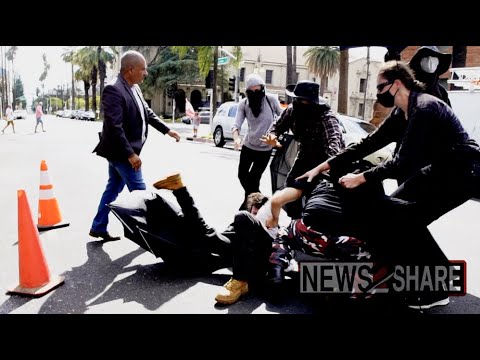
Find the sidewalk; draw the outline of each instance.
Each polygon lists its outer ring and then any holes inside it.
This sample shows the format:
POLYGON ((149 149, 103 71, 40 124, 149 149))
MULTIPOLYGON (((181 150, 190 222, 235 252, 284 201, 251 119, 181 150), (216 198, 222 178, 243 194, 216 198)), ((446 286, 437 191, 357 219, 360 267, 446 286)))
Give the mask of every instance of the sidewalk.
POLYGON ((200 142, 204 143, 205 142, 213 143, 213 138, 211 133, 209 124, 200 124, 197 134, 197 138, 193 138, 193 125, 189 124, 179 123, 170 124, 167 125, 172 129, 178 132, 181 136, 187 140, 191 141, 200 142))

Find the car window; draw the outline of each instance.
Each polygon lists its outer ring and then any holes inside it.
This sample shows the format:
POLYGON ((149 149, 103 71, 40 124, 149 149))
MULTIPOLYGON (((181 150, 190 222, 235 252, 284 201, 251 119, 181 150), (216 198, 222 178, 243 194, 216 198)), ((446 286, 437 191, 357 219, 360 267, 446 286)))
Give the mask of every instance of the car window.
POLYGON ((234 119, 236 117, 236 113, 237 111, 238 105, 234 105, 230 107, 228 114, 229 117, 233 117, 234 119))

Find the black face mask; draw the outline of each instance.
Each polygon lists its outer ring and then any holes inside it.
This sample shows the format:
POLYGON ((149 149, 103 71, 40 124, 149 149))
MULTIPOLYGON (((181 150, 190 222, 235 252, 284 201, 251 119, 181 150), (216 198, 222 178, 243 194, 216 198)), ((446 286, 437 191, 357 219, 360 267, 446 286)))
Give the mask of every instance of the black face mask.
POLYGON ((377 99, 379 103, 383 106, 387 108, 390 108, 394 106, 394 95, 391 94, 389 90, 383 93, 377 93, 377 99))
POLYGON ((263 102, 263 98, 265 97, 265 91, 263 87, 261 88, 263 89, 254 91, 248 90, 246 91, 248 100, 249 106, 254 116, 256 117, 260 114, 263 102))

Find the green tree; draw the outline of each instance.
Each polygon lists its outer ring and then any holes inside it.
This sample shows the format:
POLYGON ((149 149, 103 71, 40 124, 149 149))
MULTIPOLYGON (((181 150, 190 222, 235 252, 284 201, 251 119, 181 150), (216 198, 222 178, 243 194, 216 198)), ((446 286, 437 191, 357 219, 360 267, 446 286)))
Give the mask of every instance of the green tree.
POLYGON ((24 97, 24 86, 20 76, 16 76, 14 80, 14 94, 16 94, 16 100, 15 104, 17 104, 21 105, 22 109, 26 109, 26 100, 24 97))
POLYGON ((308 70, 318 76, 321 80, 320 91, 320 95, 323 96, 325 90, 328 85, 328 77, 332 76, 339 70, 340 64, 340 52, 338 47, 332 46, 315 46, 309 48, 305 53, 306 63, 308 70))
MULTIPOLYGON (((71 63, 71 75, 72 79, 71 94, 71 98, 74 99, 75 97, 75 82, 74 65, 74 61, 73 63, 75 51, 75 47, 69 47, 64 49, 64 53, 62 54, 62 58, 64 62, 68 62, 71 63)), ((70 101, 71 102, 67 102, 67 104, 72 102, 70 101)), ((76 108, 71 108, 74 109, 76 108)))

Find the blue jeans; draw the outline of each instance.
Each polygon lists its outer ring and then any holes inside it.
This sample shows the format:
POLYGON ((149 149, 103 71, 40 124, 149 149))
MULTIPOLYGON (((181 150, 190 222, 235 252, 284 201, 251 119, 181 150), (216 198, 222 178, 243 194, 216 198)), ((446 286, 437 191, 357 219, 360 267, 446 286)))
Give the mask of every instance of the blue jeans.
POLYGON ((141 169, 135 171, 128 161, 115 161, 109 160, 109 178, 104 192, 101 198, 96 215, 91 226, 91 231, 99 233, 103 233, 107 232, 108 218, 110 212, 110 208, 107 205, 115 200, 126 184, 130 192, 136 190, 145 190, 146 186, 144 182, 141 169))

